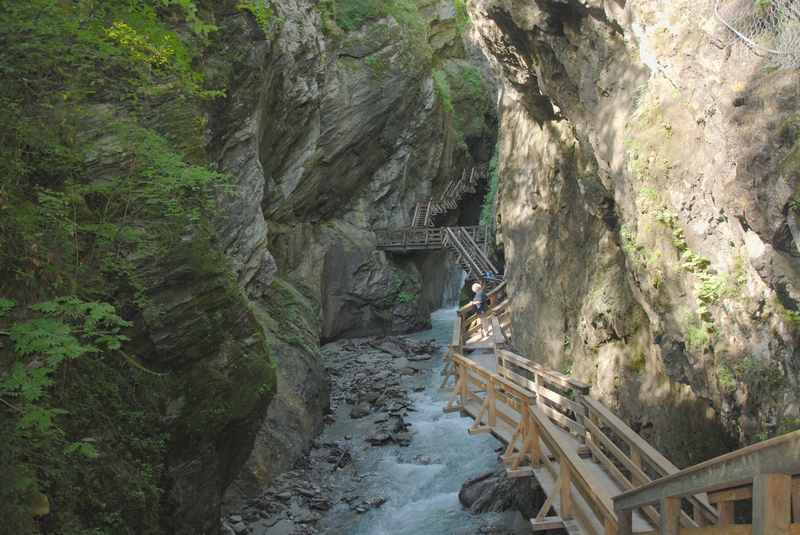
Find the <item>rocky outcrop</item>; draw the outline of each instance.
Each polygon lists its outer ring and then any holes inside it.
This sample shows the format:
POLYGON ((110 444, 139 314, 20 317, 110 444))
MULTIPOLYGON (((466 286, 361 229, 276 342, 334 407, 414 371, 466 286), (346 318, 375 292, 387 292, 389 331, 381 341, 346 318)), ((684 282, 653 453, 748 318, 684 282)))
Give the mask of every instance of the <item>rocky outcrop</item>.
POLYGON ((471 90, 447 92, 433 82, 433 64, 449 65, 454 74, 465 72, 464 53, 452 6, 447 1, 421 3, 419 11, 401 16, 388 12, 359 21, 339 20, 326 3, 293 0, 272 4, 274 22, 265 30, 248 11, 219 8, 221 43, 209 60, 209 74, 227 80, 227 98, 216 107, 211 120, 211 146, 220 167, 234 177, 237 185, 221 199, 220 239, 266 332, 277 367, 277 390, 250 456, 226 498, 233 505, 291 466, 321 427, 329 395, 317 348, 320 340, 418 330, 429 324, 429 312, 442 304, 443 288, 460 273, 445 262, 444 253, 429 255, 388 255, 375 249, 374 229, 409 226, 415 203, 437 193, 461 167, 488 157, 494 137, 488 83, 473 78, 471 90), (458 111, 479 101, 482 114, 473 114, 468 128, 461 128, 458 111))
POLYGON ((500 151, 501 185, 498 217, 507 266, 516 344, 523 351, 593 383, 593 393, 614 406, 650 440, 680 465, 698 461, 729 447, 796 426, 798 379, 798 251, 794 238, 796 193, 800 169, 797 165, 798 73, 767 68, 763 57, 731 51, 731 35, 714 19, 711 5, 683 0, 669 2, 476 0, 470 3, 474 37, 494 64, 503 87, 500 103, 500 151))

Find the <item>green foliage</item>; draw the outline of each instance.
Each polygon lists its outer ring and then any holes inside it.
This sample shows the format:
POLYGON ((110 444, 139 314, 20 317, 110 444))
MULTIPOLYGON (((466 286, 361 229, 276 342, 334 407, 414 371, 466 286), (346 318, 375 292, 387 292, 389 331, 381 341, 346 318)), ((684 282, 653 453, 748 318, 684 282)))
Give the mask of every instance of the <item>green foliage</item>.
POLYGON ((267 4, 266 0, 241 0, 237 6, 238 9, 250 12, 255 18, 259 26, 265 34, 269 35, 271 33, 272 25, 274 18, 274 12, 271 6, 267 4))
POLYGON ((389 6, 389 2, 381 0, 338 0, 334 3, 335 9, 335 21, 340 28, 345 31, 352 31, 358 29, 371 19, 381 18, 388 15, 389 6))
POLYGON ((16 305, 15 301, 10 299, 0 298, 0 319, 7 315, 11 310, 13 310, 16 305))
POLYGON ((454 113, 453 101, 450 87, 447 75, 443 70, 435 70, 432 75, 434 83, 434 88, 442 104, 443 108, 447 113, 452 114, 454 113))
POLYGON ((399 304, 404 304, 413 302, 417 299, 417 295, 411 292, 405 291, 401 291, 397 296, 396 302, 399 304))
POLYGON ((495 207, 499 190, 500 179, 499 172, 499 143, 495 145, 494 154, 489 164, 489 188, 483 201, 480 217, 480 225, 493 227, 495 219, 495 207))
POLYGON ((470 18, 469 13, 467 9, 467 0, 454 0, 454 4, 456 12, 456 26, 459 34, 463 34, 464 30, 469 26, 470 22, 470 18))
POLYGON ((713 325, 700 318, 696 318, 692 317, 687 321, 685 339, 688 349, 695 351, 702 351, 710 344, 713 331, 713 325))
POLYGON ((419 8, 417 0, 322 0, 315 6, 321 16, 326 33, 334 37, 340 37, 346 33, 358 30, 368 22, 387 17, 393 17, 401 27, 403 52, 400 58, 408 74, 425 71, 430 67, 433 53, 428 42, 429 27, 419 8))
POLYGON ((728 364, 722 363, 717 368, 717 379, 720 390, 724 393, 731 393, 735 391, 737 386, 736 376, 735 376, 734 372, 728 364))
MULTIPOLYGON (((3 3, 0 56, 0 103, 10 120, 0 123, 0 279, 0 437, 0 516, 12 533, 32 533, 31 500, 43 494, 55 505, 48 521, 50 532, 70 535, 82 533, 147 534, 160 532, 163 472, 167 435, 162 421, 169 377, 152 373, 123 351, 130 318, 141 317, 145 296, 134 264, 187 241, 208 242, 208 215, 213 213, 214 198, 228 187, 225 178, 208 166, 205 151, 205 104, 225 91, 208 85, 200 68, 214 25, 206 19, 209 3, 201 11, 194 0, 74 0, 31 0, 3 3)), ((198 268, 199 257, 188 259, 185 268, 198 268)))
POLYGON ((626 366, 630 371, 636 374, 641 374, 645 371, 646 367, 646 356, 644 352, 640 350, 629 360, 626 366))
MULTIPOLYGON (((13 346, 10 363, 4 358, 5 374, 0 376, 0 400, 5 411, 0 425, 4 438, 0 467, 7 476, 0 479, 0 511, 23 533, 30 521, 30 500, 44 491, 59 508, 59 522, 66 532, 80 524, 69 504, 101 498, 109 505, 112 495, 125 494, 124 485, 138 486, 143 474, 128 473, 121 462, 102 448, 96 435, 98 425, 107 426, 106 421, 97 421, 98 413, 109 409, 121 429, 126 423, 125 413, 112 397, 102 392, 106 381, 127 381, 127 377, 116 370, 132 372, 119 356, 127 338, 121 332, 131 325, 119 316, 109 303, 83 301, 73 295, 26 307, 25 320, 4 319, 13 346), (116 475, 102 474, 106 470, 87 466, 94 461, 113 464, 116 475), (121 485, 113 491, 101 490, 94 483, 101 485, 121 485), (69 382, 57 384, 58 379, 68 374, 73 379, 69 382), (106 358, 114 371, 110 376, 99 371, 109 367, 106 358), (81 479, 81 493, 75 493, 76 477, 81 479), (98 404, 88 402, 95 394, 99 397, 98 404)), ((159 502, 156 481, 148 483, 153 499, 144 506, 152 509, 159 502)), ((125 450, 131 436, 114 442, 115 453, 125 450)), ((122 532, 138 524, 138 520, 120 526, 122 532)), ((128 507, 129 496, 119 502, 120 507, 128 507)))
POLYGON ((681 267, 686 271, 694 273, 702 273, 706 271, 710 265, 710 261, 706 258, 699 255, 689 249, 685 249, 681 255, 681 267))
POLYGON ((30 307, 39 317, 11 325, 10 335, 17 358, 6 375, 0 381, 0 397, 16 407, 20 416, 18 426, 22 430, 32 429, 44 434, 49 431, 56 416, 62 412, 43 403, 49 388, 54 384, 54 375, 65 360, 78 358, 87 354, 119 349, 127 338, 119 332, 131 324, 117 316, 113 307, 107 303, 84 302, 73 296, 35 305, 30 307))
POLYGON ((754 5, 755 11, 758 16, 762 16, 766 15, 769 10, 772 6, 774 0, 754 0, 754 5))
POLYGON ((748 356, 735 364, 734 371, 738 380, 748 385, 751 395, 760 400, 767 400, 774 403, 781 401, 786 387, 786 379, 779 363, 774 361, 748 356))

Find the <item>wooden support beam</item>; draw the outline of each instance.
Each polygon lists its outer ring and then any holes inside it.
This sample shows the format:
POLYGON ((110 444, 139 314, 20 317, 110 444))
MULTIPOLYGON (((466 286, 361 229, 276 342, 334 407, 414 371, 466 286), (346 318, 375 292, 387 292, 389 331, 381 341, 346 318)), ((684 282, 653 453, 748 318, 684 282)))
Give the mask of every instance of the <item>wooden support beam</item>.
POLYGON ((555 516, 553 517, 546 517, 540 520, 535 519, 531 520, 531 524, 534 532, 560 529, 564 527, 562 519, 559 517, 555 516))
POLYGON ((572 510, 573 506, 571 492, 572 482, 571 469, 569 463, 564 459, 560 459, 560 483, 559 487, 560 499, 560 515, 563 520, 570 520, 573 516, 572 510))
POLYGON ((754 478, 753 489, 753 535, 789 535, 789 528, 791 521, 791 492, 792 484, 790 475, 772 473, 770 474, 759 474, 754 478))
POLYGON ((633 535, 633 512, 630 510, 625 510, 623 511, 617 511, 617 535, 633 535))
POLYGON ((680 535, 680 526, 681 498, 669 497, 661 500, 660 505, 660 531, 661 535, 680 535))
POLYGON ((517 478, 530 477, 535 475, 533 469, 530 467, 523 467, 516 470, 506 469, 506 476, 509 478, 517 478))
POLYGON ((618 535, 618 528, 617 524, 613 519, 609 518, 605 518, 604 523, 604 535, 618 535))
POLYGON ((792 518, 794 523, 800 523, 800 480, 797 479, 793 480, 792 493, 792 518))
POLYGON ((729 526, 734 524, 734 501, 726 501, 724 502, 719 502, 718 507, 718 513, 719 517, 718 524, 720 526, 729 526))

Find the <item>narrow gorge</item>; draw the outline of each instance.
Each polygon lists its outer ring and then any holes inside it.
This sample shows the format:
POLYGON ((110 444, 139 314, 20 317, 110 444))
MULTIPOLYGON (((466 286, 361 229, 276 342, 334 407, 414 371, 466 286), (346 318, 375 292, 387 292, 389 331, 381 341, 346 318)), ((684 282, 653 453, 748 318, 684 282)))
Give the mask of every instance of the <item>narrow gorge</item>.
POLYGON ((800 429, 800 11, 788 0, 0 0, 0 100, 7 112, 0 126, 0 405, 0 534, 425 534, 526 533, 548 496, 534 477, 507 478, 499 433, 471 436, 464 406, 450 413, 453 356, 465 347, 457 337, 476 279, 491 291, 503 280, 503 348, 578 383, 680 469, 800 429))

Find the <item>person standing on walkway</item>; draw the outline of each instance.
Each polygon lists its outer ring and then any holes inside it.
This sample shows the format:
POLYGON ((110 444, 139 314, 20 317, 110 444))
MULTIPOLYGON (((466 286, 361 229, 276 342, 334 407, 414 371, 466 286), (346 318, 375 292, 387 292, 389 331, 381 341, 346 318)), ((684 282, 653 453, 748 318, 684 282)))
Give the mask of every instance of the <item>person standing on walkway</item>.
POLYGON ((475 306, 479 318, 481 331, 483 337, 488 337, 488 332, 487 303, 488 299, 480 283, 474 283, 472 286, 472 290, 475 294, 471 304, 475 306))

